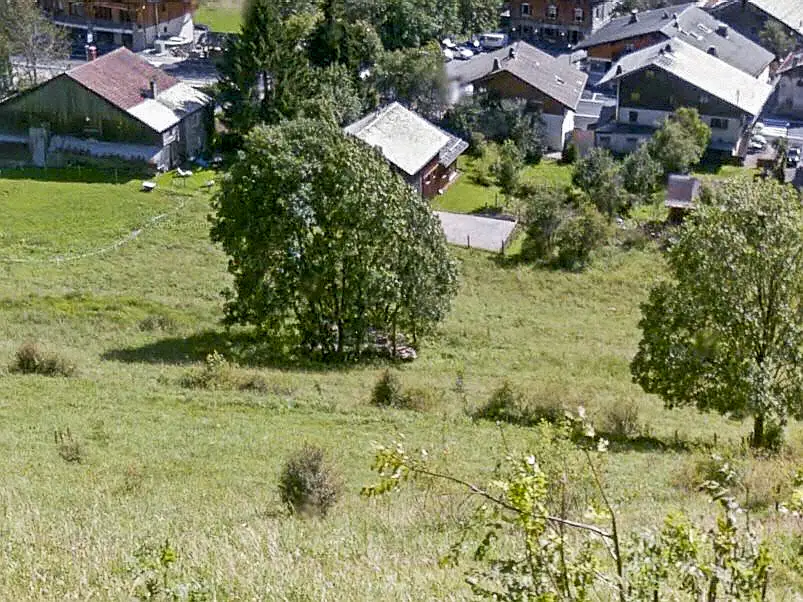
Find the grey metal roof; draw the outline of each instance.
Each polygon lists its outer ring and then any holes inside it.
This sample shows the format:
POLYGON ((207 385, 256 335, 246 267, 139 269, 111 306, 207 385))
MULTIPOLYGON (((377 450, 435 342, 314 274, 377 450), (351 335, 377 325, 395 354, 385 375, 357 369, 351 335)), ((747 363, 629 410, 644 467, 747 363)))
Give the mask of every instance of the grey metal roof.
MULTIPOLYGON (((692 4, 688 4, 637 13, 635 22, 632 15, 615 19, 577 45, 577 49, 588 48, 616 41, 639 37, 654 33, 661 33, 667 38, 678 38, 707 53, 713 47, 719 59, 757 78, 767 68, 774 59, 773 54, 713 17, 705 11, 692 4), (723 26, 725 35, 718 33, 723 26)), ((803 0, 793 0, 800 3, 803 8, 803 0)), ((773 0, 759 0, 768 3, 773 0)))
POLYGON ((799 33, 803 34, 803 0, 748 0, 748 2, 780 22, 799 33))
POLYGON ((685 81, 699 89, 751 115, 759 115, 774 87, 761 81, 678 38, 675 38, 624 56, 614 64, 610 71, 600 80, 600 84, 608 83, 650 66, 659 68, 685 81))
POLYGON ((786 58, 777 71, 777 74, 780 75, 796 69, 803 66, 803 51, 798 51, 791 54, 786 58))
POLYGON ((400 104, 395 102, 373 112, 345 128, 345 132, 363 141, 370 146, 379 148, 385 158, 399 169, 411 176, 416 174, 438 155, 440 164, 449 165, 469 146, 460 139, 450 135, 400 104))
POLYGON ((451 61, 445 66, 449 80, 464 85, 476 82, 492 74, 497 60, 500 70, 508 72, 571 110, 575 110, 585 87, 588 76, 573 66, 569 61, 557 59, 525 42, 520 41, 493 52, 480 54, 466 61, 451 61), (516 58, 511 58, 512 50, 516 58))

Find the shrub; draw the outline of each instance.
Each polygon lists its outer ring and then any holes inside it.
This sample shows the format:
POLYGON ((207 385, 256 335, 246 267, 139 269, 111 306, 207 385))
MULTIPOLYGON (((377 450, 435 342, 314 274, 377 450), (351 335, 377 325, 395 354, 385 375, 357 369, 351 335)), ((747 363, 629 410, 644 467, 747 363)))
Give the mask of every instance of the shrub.
POLYGON ((69 428, 65 430, 57 429, 54 434, 55 443, 60 457, 69 463, 81 463, 84 458, 84 451, 83 447, 79 441, 73 437, 69 428))
POLYGON ((10 371, 25 374, 37 374, 47 376, 58 376, 69 377, 75 374, 76 368, 72 362, 54 353, 44 351, 37 343, 27 342, 20 346, 16 352, 14 360, 10 367, 10 371))
POLYGON ((579 156, 579 152, 576 144, 572 142, 568 142, 563 148, 561 158, 561 162, 564 164, 573 164, 578 160, 579 156))
POLYGON ((176 330, 176 322, 171 317, 159 314, 160 315, 150 315, 144 318, 139 324, 139 329, 146 332, 155 331, 159 331, 168 332, 176 330))
POLYGON ((485 157, 487 151, 488 145, 486 138, 481 132, 472 132, 471 134, 468 152, 469 156, 477 159, 481 159, 485 157))
POLYGON ((413 388, 404 393, 402 400, 404 408, 423 412, 431 409, 437 405, 438 401, 437 397, 430 389, 422 388, 413 388))
POLYGON ((248 391, 264 393, 270 389, 269 384, 259 375, 246 372, 240 369, 237 365, 230 362, 219 352, 214 351, 206 356, 204 367, 200 370, 193 370, 182 378, 180 382, 181 386, 188 388, 215 390, 231 390, 248 391))
POLYGON ((403 407, 405 404, 404 396, 402 390, 402 385, 399 378, 391 370, 386 370, 379 379, 375 385, 371 397, 371 404, 376 406, 385 407, 403 407))
POLYGON ((499 388, 494 391, 488 401, 474 412, 474 418, 487 420, 498 421, 525 426, 531 426, 544 422, 555 424, 563 421, 566 416, 566 410, 564 406, 553 398, 548 398, 536 400, 528 400, 522 393, 515 390, 508 382, 504 382, 499 388))
POLYGON ((281 472, 279 479, 279 491, 282 502, 294 513, 305 515, 314 515, 325 516, 336 502, 339 495, 340 485, 332 469, 325 461, 323 450, 317 447, 305 445, 288 459, 281 472))
POLYGON ((599 212, 592 206, 586 203, 581 206, 577 212, 560 224, 555 235, 557 240, 558 252, 557 263, 561 268, 568 269, 581 268, 588 264, 592 252, 604 243, 608 235, 607 222, 599 212))
POLYGON ((607 436, 624 439, 636 437, 640 435, 642 430, 642 425, 639 418, 639 406, 633 401, 618 400, 612 405, 605 409, 602 422, 602 427, 607 436))

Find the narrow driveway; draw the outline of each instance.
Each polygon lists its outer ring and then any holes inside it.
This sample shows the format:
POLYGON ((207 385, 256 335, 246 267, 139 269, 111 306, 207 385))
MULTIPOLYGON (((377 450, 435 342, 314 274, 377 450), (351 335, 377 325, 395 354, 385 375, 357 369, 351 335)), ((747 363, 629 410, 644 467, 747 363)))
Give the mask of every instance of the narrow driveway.
POLYGON ((441 221, 447 241, 451 244, 497 252, 501 251, 507 243, 516 225, 514 221, 469 215, 443 212, 435 212, 441 221))

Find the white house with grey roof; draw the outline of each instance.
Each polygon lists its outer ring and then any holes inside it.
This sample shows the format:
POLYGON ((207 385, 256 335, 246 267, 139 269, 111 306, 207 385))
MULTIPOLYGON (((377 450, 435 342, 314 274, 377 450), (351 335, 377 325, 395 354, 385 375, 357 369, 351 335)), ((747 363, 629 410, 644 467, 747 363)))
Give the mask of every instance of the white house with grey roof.
POLYGON ((769 68, 775 58, 772 53, 692 3, 640 12, 634 10, 630 15, 616 18, 577 45, 575 49, 586 50, 590 69, 606 69, 625 55, 671 39, 678 39, 699 50, 717 57, 732 67, 763 81, 769 81, 769 68))
POLYGON ((618 153, 631 152, 650 136, 666 117, 678 108, 689 107, 697 109, 702 119, 711 129, 710 150, 741 156, 745 135, 760 114, 773 90, 771 86, 680 39, 676 38, 621 57, 600 82, 613 83, 617 86, 617 106, 614 120, 597 128, 595 134, 596 144, 618 153))
POLYGON ((575 114, 588 78, 586 74, 577 69, 566 57, 556 58, 524 42, 517 42, 509 46, 491 53, 481 54, 467 61, 451 61, 445 66, 452 93, 451 101, 456 102, 463 94, 470 94, 480 88, 504 98, 524 99, 539 109, 546 131, 546 145, 553 150, 561 150, 569 134, 575 128, 575 114))
POLYGON ((395 102, 374 112, 346 127, 344 131, 378 150, 403 178, 426 198, 431 198, 446 189, 457 176, 457 158, 469 147, 465 141, 449 134, 398 103, 395 102))

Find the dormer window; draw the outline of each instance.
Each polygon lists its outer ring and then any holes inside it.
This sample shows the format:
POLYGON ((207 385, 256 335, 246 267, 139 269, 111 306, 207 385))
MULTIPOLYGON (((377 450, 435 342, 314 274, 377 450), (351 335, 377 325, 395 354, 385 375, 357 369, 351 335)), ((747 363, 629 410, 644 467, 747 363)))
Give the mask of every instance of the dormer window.
POLYGON ((546 11, 546 15, 547 19, 553 21, 557 20, 558 14, 558 9, 556 5, 548 5, 546 11))
POLYGON ((520 8, 520 12, 521 16, 530 16, 531 12, 530 11, 530 4, 528 3, 522 3, 520 8))
POLYGON ((574 11, 574 19, 575 23, 582 23, 584 20, 584 12, 582 8, 575 8, 574 11))

